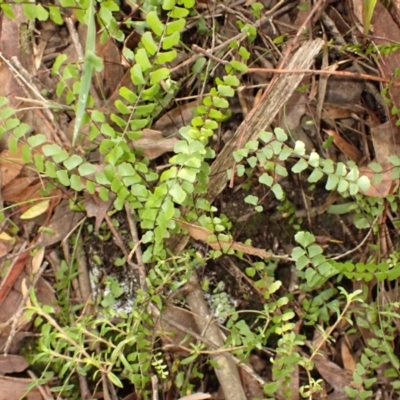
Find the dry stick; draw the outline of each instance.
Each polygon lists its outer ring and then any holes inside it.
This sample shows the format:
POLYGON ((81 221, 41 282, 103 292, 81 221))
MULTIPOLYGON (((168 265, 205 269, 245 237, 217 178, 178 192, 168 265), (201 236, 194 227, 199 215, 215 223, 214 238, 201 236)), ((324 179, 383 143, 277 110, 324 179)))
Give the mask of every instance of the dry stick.
POLYGON ((109 389, 112 400, 118 400, 119 398, 117 394, 117 392, 115 387, 110 381, 109 388, 109 389))
POLYGON ((87 378, 78 373, 78 377, 80 389, 82 400, 86 400, 90 398, 91 396, 91 394, 88 383, 87 378))
MULTIPOLYGON (((218 326, 215 322, 208 325, 210 317, 210 312, 204 298, 203 293, 198 283, 197 277, 194 271, 189 279, 190 289, 186 299, 193 313, 194 318, 200 331, 204 332, 204 336, 218 348, 224 347, 224 338, 218 326)), ((216 363, 215 372, 226 399, 235 400, 246 400, 246 396, 244 391, 236 364, 225 352, 217 355, 211 355, 211 359, 216 363)))
MULTIPOLYGON (((83 302, 89 302, 92 297, 92 293, 88 268, 85 250, 84 250, 82 242, 80 240, 76 242, 76 249, 75 256, 78 266, 78 275, 79 289, 81 297, 83 302)), ((86 315, 93 315, 94 309, 93 304, 88 304, 85 311, 86 315)))
POLYGON ((64 20, 72 40, 76 53, 77 53, 78 61, 83 62, 84 60, 84 55, 82 47, 80 41, 78 33, 75 28, 74 22, 73 22, 72 18, 68 17, 67 16, 64 20))
POLYGON ((132 210, 130 207, 128 202, 125 202, 125 209, 132 239, 134 244, 133 248, 129 254, 127 258, 128 265, 136 271, 138 275, 140 288, 145 291, 147 290, 146 277, 146 270, 144 264, 142 260, 142 254, 141 244, 135 222, 134 221, 134 215, 132 210), (133 254, 136 254, 136 265, 131 261, 133 254))
MULTIPOLYGON (((40 91, 34 83, 32 78, 28 71, 23 67, 19 60, 15 56, 8 60, 0 53, 0 57, 6 64, 16 79, 21 81, 24 86, 25 92, 27 92, 27 88, 29 88, 30 92, 40 101, 45 105, 50 104, 40 93, 40 91)), ((43 114, 49 122, 53 124, 57 131, 57 133, 64 142, 67 143, 69 142, 64 133, 59 126, 50 110, 50 107, 43 107, 43 114)), ((57 135, 54 135, 54 139, 62 145, 57 135)))
MULTIPOLYGON (((251 367, 245 364, 241 364, 241 361, 239 360, 229 352, 230 350, 229 348, 225 349, 217 348, 217 346, 206 338, 195 332, 180 324, 174 320, 169 318, 163 314, 160 314, 159 310, 155 308, 155 312, 159 318, 160 318, 169 325, 193 337, 199 341, 205 344, 215 351, 219 353, 224 352, 237 364, 241 366, 244 370, 254 378, 262 385, 268 384, 266 381, 256 373, 254 371, 251 367)), ((199 354, 217 354, 212 351, 206 351, 202 350, 199 354)), ((183 346, 178 346, 185 350, 190 352, 190 350, 183 346)), ((163 346, 166 348, 168 346, 163 346)))
MULTIPOLYGON (((384 83, 391 84, 396 87, 400 87, 400 82, 394 82, 393 80, 386 78, 363 73, 354 72, 348 71, 338 71, 326 69, 327 70, 299 69, 289 70, 285 68, 284 69, 274 68, 268 68, 257 67, 253 68, 248 68, 247 73, 264 73, 285 74, 289 73, 292 74, 303 74, 324 75, 346 77, 355 79, 366 80, 384 83)), ((206 56, 223 65, 227 65, 231 62, 219 58, 209 51, 204 49, 199 46, 194 44, 192 47, 193 50, 206 56)), ((188 59, 191 60, 192 58, 188 59)))
MULTIPOLYGON (((32 76, 29 73, 22 65, 17 57, 13 56, 10 60, 14 67, 24 79, 25 83, 29 83, 29 87, 37 99, 41 100, 44 99, 41 95, 39 90, 37 86, 33 82, 32 76)), ((65 143, 68 143, 68 140, 55 119, 49 107, 43 109, 43 113, 49 122, 52 123, 60 137, 65 143)), ((55 139, 59 139, 58 138, 55 134, 55 139)))
MULTIPOLYGON (((318 9, 326 0, 318 0, 299 29, 292 41, 289 44, 285 51, 283 58, 279 64, 277 69, 282 69, 286 63, 291 53, 298 41, 303 31, 311 20, 313 16, 318 9)), ((260 109, 261 106, 271 91, 278 78, 278 75, 274 75, 271 81, 266 89, 263 94, 257 106, 253 108, 245 120, 245 127, 250 123, 252 118, 255 118, 256 114, 260 109)), ((242 133, 238 139, 237 143, 236 148, 240 148, 244 142, 244 138, 246 134, 246 128, 245 128, 242 133)), ((234 172, 236 168, 236 163, 234 160, 233 164, 231 178, 230 182, 229 187, 232 188, 234 184, 234 172)))
POLYGON ((158 391, 158 379, 156 375, 152 375, 151 379, 152 391, 152 400, 159 400, 158 391))
MULTIPOLYGON (((43 400, 54 400, 54 397, 50 394, 50 391, 47 385, 46 386, 44 389, 43 385, 37 385, 36 387, 38 391, 39 391, 41 395, 43 400)), ((29 370, 27 370, 27 373, 33 381, 38 381, 38 377, 35 375, 33 371, 29 370)))
POLYGON ((373 81, 390 84, 391 82, 393 86, 400 86, 400 82, 394 82, 393 80, 386 78, 362 73, 346 71, 320 70, 304 69, 290 70, 284 69, 262 68, 249 68, 248 73, 266 72, 271 73, 281 74, 290 73, 297 74, 295 73, 302 74, 331 75, 351 78, 356 79, 373 81))
POLYGON ((103 394, 104 400, 112 400, 109 392, 108 385, 108 380, 106 375, 103 371, 101 374, 101 379, 103 391, 103 394))

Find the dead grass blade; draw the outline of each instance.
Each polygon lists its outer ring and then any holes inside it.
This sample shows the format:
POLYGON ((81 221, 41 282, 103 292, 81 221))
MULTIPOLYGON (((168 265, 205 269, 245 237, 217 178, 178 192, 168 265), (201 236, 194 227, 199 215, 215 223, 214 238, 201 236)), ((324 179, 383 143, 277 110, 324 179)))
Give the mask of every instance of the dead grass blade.
POLYGON ((271 258, 273 255, 262 249, 259 249, 249 245, 240 242, 230 241, 210 241, 210 238, 213 234, 213 232, 203 227, 180 220, 174 219, 182 229, 186 229, 188 233, 193 239, 207 243, 211 248, 225 252, 231 249, 247 254, 256 256, 262 258, 271 258))

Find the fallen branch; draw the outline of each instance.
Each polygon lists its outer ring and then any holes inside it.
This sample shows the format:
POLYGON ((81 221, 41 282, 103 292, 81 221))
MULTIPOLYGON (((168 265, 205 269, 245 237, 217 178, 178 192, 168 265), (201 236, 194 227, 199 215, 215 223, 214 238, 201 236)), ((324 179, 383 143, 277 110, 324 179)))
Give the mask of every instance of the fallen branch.
MULTIPOLYGON (((196 274, 193 272, 189 280, 189 293, 186 297, 187 302, 192 311, 197 326, 207 340, 213 343, 218 348, 222 348, 226 343, 217 324, 210 320, 213 318, 204 299, 203 293, 198 283, 196 274)), ((223 390, 226 399, 233 400, 246 400, 246 396, 242 385, 237 366, 231 357, 227 353, 211 354, 211 359, 216 363, 215 372, 219 382, 223 390)))

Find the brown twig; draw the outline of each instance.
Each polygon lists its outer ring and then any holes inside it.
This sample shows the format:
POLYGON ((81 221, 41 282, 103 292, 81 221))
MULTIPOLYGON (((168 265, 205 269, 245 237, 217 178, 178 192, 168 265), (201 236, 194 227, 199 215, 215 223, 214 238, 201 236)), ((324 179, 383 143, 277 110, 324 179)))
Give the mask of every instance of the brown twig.
MULTIPOLYGON (((286 74, 288 73, 293 74, 306 74, 321 75, 338 76, 351 78, 355 79, 366 80, 389 84, 390 83, 396 87, 400 87, 400 82, 394 82, 393 80, 386 78, 363 73, 354 72, 348 71, 324 70, 302 69, 298 69, 292 70, 277 68, 261 68, 256 67, 254 68, 248 68, 247 73, 263 73, 286 74)), ((217 57, 209 51, 202 48, 195 44, 191 47, 196 52, 208 57, 219 63, 223 65, 228 65, 230 61, 223 60, 217 57)))
POLYGON ((400 86, 400 82, 395 82, 390 79, 372 75, 361 73, 346 71, 320 70, 304 69, 305 70, 298 69, 296 70, 260 68, 249 68, 248 73, 268 72, 270 73, 283 74, 287 73, 296 74, 306 74, 327 75, 331 75, 351 78, 355 79, 366 80, 374 81, 389 84, 390 83, 394 86, 400 86))
POLYGON ((141 289, 146 290, 147 286, 146 281, 146 270, 142 258, 141 239, 140 241, 137 229, 134 219, 133 211, 130 207, 128 202, 125 203, 125 209, 132 239, 134 244, 133 248, 127 258, 127 264, 137 272, 141 289), (132 258, 135 253, 136 257, 136 264, 132 262, 132 258))

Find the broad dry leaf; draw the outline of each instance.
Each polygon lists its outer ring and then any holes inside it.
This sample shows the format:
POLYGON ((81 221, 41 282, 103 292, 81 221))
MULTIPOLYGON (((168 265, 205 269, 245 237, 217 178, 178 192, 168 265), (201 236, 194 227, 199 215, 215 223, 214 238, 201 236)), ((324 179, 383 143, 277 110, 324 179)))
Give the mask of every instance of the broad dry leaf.
MULTIPOLYGON (((398 38, 400 37, 400 29, 393 19, 390 13, 382 3, 383 2, 378 2, 375 7, 374 13, 372 18, 373 30, 373 36, 371 36, 371 42, 378 48, 381 46, 391 46, 393 42, 398 42, 398 38)), ((386 55, 380 55, 376 62, 378 63, 381 71, 383 71, 384 77, 391 79, 394 82, 400 82, 400 78, 393 75, 400 65, 400 50, 399 49, 390 52, 386 55)), ((398 106, 400 103, 400 87, 392 85, 394 86, 389 86, 389 95, 394 105, 398 106)), ((399 129, 397 128, 397 134, 399 134, 399 129)))
POLYGON ((12 237, 5 232, 1 232, 0 235, 0 240, 7 242, 11 241, 12 239, 12 237))
POLYGON ((352 354, 345 340, 343 338, 341 341, 341 347, 340 347, 343 364, 344 368, 349 371, 353 371, 353 373, 356 369, 356 363, 352 354))
POLYGON ((22 398, 29 400, 42 400, 43 398, 38 388, 36 387, 28 391, 27 387, 32 384, 32 380, 30 379, 17 378, 4 376, 0 376, 0 385, 1 389, 0 394, 0 400, 19 400, 22 398))
POLYGON ((22 356, 16 355, 0 355, 0 374, 5 374, 16 373, 21 372, 28 368, 29 364, 27 362, 22 356))
POLYGON ((143 136, 140 138, 132 142, 132 146, 136 149, 139 148, 143 150, 143 154, 151 160, 156 158, 165 153, 173 151, 175 145, 179 140, 175 137, 165 138, 161 132, 156 130, 150 129, 143 129, 143 136))
POLYGON ((5 150, 0 153, 0 161, 1 183, 1 187, 4 188, 8 183, 13 182, 20 173, 25 164, 21 157, 20 150, 16 154, 12 153, 8 150, 5 150))
POLYGON ((215 233, 205 228, 197 225, 196 225, 174 218, 174 219, 182 229, 186 229, 191 237, 196 240, 205 242, 212 248, 216 250, 227 251, 228 249, 232 249, 243 253, 256 256, 262 258, 270 258, 273 256, 265 250, 256 248, 250 245, 247 245, 240 242, 230 241, 226 242, 214 241, 216 242, 211 242, 207 239, 215 233))
POLYGON ((329 136, 333 136, 333 140, 335 144, 349 159, 353 161, 357 164, 360 163, 361 160, 363 156, 361 152, 352 144, 343 138, 338 133, 333 130, 327 130, 323 129, 329 136))
MULTIPOLYGON (((5 323, 14 316, 22 300, 22 292, 26 292, 31 285, 32 279, 32 272, 29 261, 23 265, 23 270, 17 274, 13 274, 16 278, 14 282, 10 279, 6 280, 5 285, 11 285, 10 290, 6 293, 6 297, 0 306, 0 326, 5 323)), ((40 276, 35 286, 35 294, 41 304, 52 306, 56 311, 56 313, 60 311, 56 300, 54 288, 43 278, 40 276)), ((30 323, 26 319, 24 313, 18 320, 17 326, 21 334, 30 329, 30 323)), ((12 353, 18 353, 21 342, 16 338, 12 344, 12 353)), ((2 338, 7 338, 9 332, 4 331, 0 334, 2 338)), ((0 348, 4 342, 0 340, 0 348)), ((10 271, 14 272, 15 265, 10 271)), ((20 339, 23 339, 24 335, 20 335, 20 339)))
POLYGON ((21 219, 26 220, 33 219, 43 214, 49 209, 50 201, 51 200, 44 200, 34 205, 24 212, 20 217, 21 219))
POLYGON ((48 232, 41 232, 39 237, 36 243, 41 246, 49 246, 59 242, 66 238, 74 229, 81 219, 83 218, 84 214, 79 212, 75 212, 70 209, 69 205, 68 200, 63 200, 56 208, 54 213, 49 223, 46 227, 48 232))
MULTIPOLYGON (((306 114, 308 105, 308 101, 305 95, 299 91, 295 91, 290 98, 286 104, 284 108, 284 112, 280 112, 279 126, 283 128, 286 131, 290 132, 294 130, 300 126, 301 119, 304 114, 306 114)), ((304 84, 306 84, 310 79, 306 77, 304 84)))
MULTIPOLYGON (((20 276, 25 266, 26 262, 28 258, 28 251, 18 255, 15 260, 13 264, 9 267, 7 271, 1 271, 3 276, 0 286, 0 306, 2 306, 3 301, 4 301, 17 280, 20 276)), ((2 316, 5 314, 2 308, 0 315, 2 316)))
POLYGON ((84 202, 86 213, 89 218, 95 217, 95 227, 94 232, 97 234, 99 230, 100 226, 104 219, 111 205, 115 199, 116 195, 114 193, 110 193, 107 201, 100 200, 97 194, 91 195, 85 191, 84 196, 84 202))
POLYGON ((34 255, 32 259, 32 273, 34 274, 39 270, 44 258, 45 252, 45 248, 43 247, 39 249, 38 250, 34 255))
POLYGON ((121 52, 115 42, 115 40, 110 37, 105 44, 100 44, 100 35, 97 35, 96 54, 99 57, 103 60, 104 68, 99 72, 95 72, 96 79, 93 80, 95 87, 100 95, 106 99, 109 98, 120 85, 125 73, 124 67, 121 63, 121 52))
POLYGON ((389 156, 395 155, 400 157, 400 149, 399 140, 396 140, 396 130, 392 126, 390 122, 385 123, 381 124, 371 127, 371 131, 372 141, 375 153, 375 158, 378 163, 382 165, 386 164, 389 156))
POLYGON ((392 178, 392 173, 390 168, 383 166, 384 170, 378 175, 381 175, 381 179, 379 183, 374 183, 374 178, 377 174, 372 169, 367 166, 359 168, 360 176, 367 176, 369 179, 371 184, 367 191, 363 192, 366 196, 384 198, 391 193, 392 189, 394 186, 394 182, 392 178))
MULTIPOLYGON (((2 190, 2 194, 3 200, 9 202, 17 204, 19 203, 23 203, 28 200, 32 200, 37 198, 41 198, 40 190, 43 188, 43 184, 41 182, 33 183, 32 185, 26 186, 26 183, 29 182, 30 178, 16 178, 15 186, 11 183, 2 190)), ((32 179, 31 182, 35 182, 32 179)))
POLYGON ((338 104, 334 104, 324 103, 321 118, 330 122, 337 119, 342 119, 350 117, 354 113, 360 113, 364 111, 363 108, 355 105, 345 104, 346 105, 338 104))
POLYGON ((197 100, 192 102, 181 105, 169 111, 160 118, 156 122, 153 127, 156 130, 161 131, 163 136, 166 137, 174 135, 182 127, 188 125, 191 121, 193 117, 193 110, 198 106, 199 102, 197 100))
POLYGON ((330 384, 336 391, 340 392, 344 391, 344 388, 352 383, 352 373, 341 368, 336 364, 328 360, 323 356, 319 354, 314 356, 313 361, 316 368, 324 380, 330 384))
POLYGON ((6 256, 8 254, 11 249, 11 245, 9 243, 2 240, 0 240, 0 258, 6 256))

